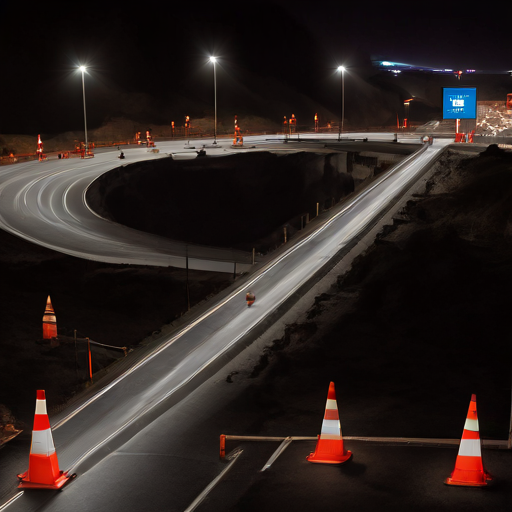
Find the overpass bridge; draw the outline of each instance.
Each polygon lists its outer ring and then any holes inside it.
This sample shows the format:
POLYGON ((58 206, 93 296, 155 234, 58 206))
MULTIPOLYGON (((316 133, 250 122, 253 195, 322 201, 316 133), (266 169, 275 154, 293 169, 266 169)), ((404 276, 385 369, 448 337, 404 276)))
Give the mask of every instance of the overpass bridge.
MULTIPOLYGON (((232 273, 248 272, 253 264, 253 254, 244 251, 203 246, 172 240, 129 228, 107 220, 95 213, 86 200, 87 189, 98 177, 126 163, 132 163, 178 156, 193 157, 197 155, 196 150, 184 150, 182 140, 158 143, 159 153, 148 152, 145 147, 126 150, 127 160, 121 161, 116 158, 117 153, 112 151, 100 151, 93 159, 48 160, 42 163, 35 161, 3 166, 0 170, 0 197, 3 205, 0 214, 0 228, 29 241, 66 254, 86 259, 111 263, 176 267, 232 273)), ((298 151, 312 146, 297 138, 269 137, 248 137, 244 148, 232 150, 229 141, 219 141, 218 147, 212 148, 209 141, 205 141, 207 155, 224 155, 235 153, 268 150, 269 143, 275 150, 298 151), (281 144, 286 140, 290 144, 281 144)), ((391 141, 393 134, 371 135, 372 140, 391 141)), ((353 150, 356 144, 348 139, 341 144, 353 150)), ((350 139, 363 138, 363 134, 354 134, 350 139)), ((308 136, 309 141, 321 140, 308 136)))

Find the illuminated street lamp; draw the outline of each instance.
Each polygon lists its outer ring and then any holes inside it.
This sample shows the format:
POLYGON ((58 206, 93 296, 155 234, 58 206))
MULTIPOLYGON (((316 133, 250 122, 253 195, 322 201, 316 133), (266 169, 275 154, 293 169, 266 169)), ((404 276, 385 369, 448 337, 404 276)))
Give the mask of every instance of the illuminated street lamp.
POLYGON ((85 137, 85 152, 84 157, 87 157, 88 151, 87 127, 86 114, 85 88, 84 75, 86 71, 86 67, 82 65, 82 66, 78 67, 82 74, 82 79, 83 97, 84 115, 85 137))
POLYGON ((341 74, 341 111, 339 128, 339 132, 338 141, 342 140, 341 139, 341 135, 343 131, 344 117, 344 77, 345 67, 343 66, 339 66, 337 70, 342 73, 341 74))
POLYGON ((214 76, 214 113, 215 117, 214 122, 214 144, 217 144, 217 109, 216 88, 216 64, 217 58, 213 56, 211 56, 209 61, 213 64, 214 76))

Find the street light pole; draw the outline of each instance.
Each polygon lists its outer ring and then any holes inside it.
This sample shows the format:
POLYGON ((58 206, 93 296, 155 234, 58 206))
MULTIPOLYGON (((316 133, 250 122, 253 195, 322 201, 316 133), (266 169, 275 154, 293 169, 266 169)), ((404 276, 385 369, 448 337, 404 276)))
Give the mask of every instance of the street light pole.
POLYGON ((85 138, 85 152, 84 157, 87 157, 88 151, 87 127, 86 114, 86 109, 85 90, 85 86, 84 75, 86 70, 86 66, 80 66, 80 68, 79 68, 82 73, 82 80, 83 96, 84 116, 85 138))
POLYGON ((213 63, 214 79, 214 117, 215 115, 214 124, 214 144, 217 144, 217 109, 216 88, 216 57, 212 56, 211 56, 209 61, 213 63))
POLYGON ((404 101, 405 112, 404 125, 404 130, 407 129, 407 131, 410 131, 410 103, 415 98, 411 98, 404 101))
POLYGON ((337 70, 341 72, 341 111, 339 128, 339 132, 338 141, 342 140, 341 139, 341 135, 343 131, 344 119, 344 77, 345 67, 343 66, 339 66, 337 70))

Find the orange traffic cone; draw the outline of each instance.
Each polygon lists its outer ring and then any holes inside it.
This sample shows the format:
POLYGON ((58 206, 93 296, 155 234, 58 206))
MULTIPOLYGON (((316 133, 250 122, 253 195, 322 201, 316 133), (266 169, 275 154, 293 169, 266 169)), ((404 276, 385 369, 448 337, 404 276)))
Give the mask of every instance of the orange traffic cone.
POLYGON ((330 382, 325 413, 320 434, 315 451, 308 456, 307 460, 314 463, 340 464, 349 460, 352 455, 351 451, 345 450, 343 442, 337 406, 334 383, 330 382))
POLYGON ((29 459, 29 470, 22 474, 17 475, 20 481, 19 488, 59 489, 68 482, 70 477, 64 472, 59 470, 58 460, 53 441, 49 419, 47 414, 45 394, 45 390, 37 390, 37 396, 31 447, 29 459))
POLYGON ((47 301, 45 312, 43 318, 43 339, 50 339, 57 336, 57 328, 56 317, 52 305, 51 300, 49 295, 47 301))
POLYGON ((469 407, 461 441, 458 454, 455 465, 455 468, 450 477, 446 479, 444 483, 449 485, 466 486, 486 486, 488 480, 492 480, 492 477, 484 470, 481 453, 481 444, 479 434, 479 426, 476 407, 476 395, 473 393, 469 407))

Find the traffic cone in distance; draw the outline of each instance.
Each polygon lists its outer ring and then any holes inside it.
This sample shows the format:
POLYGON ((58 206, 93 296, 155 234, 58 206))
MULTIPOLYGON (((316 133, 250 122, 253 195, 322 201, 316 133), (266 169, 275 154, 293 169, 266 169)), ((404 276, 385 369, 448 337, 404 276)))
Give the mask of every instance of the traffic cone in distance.
POLYGON ((50 489, 58 490, 70 480, 66 473, 59 470, 57 455, 55 449, 50 425, 46 407, 45 390, 37 390, 36 406, 32 436, 32 440, 29 459, 29 470, 22 474, 17 475, 20 482, 17 488, 27 489, 27 488, 50 489))
POLYGON ((318 439, 315 451, 308 456, 307 460, 312 463, 341 464, 349 460, 352 456, 352 452, 344 449, 342 435, 337 406, 334 383, 330 382, 325 412, 320 435, 318 439))
POLYGON ((57 327, 56 318, 51 301, 50 296, 48 296, 44 315, 43 316, 43 339, 49 339, 57 337, 57 327))
POLYGON ((465 424, 457 458, 454 469, 450 477, 446 479, 444 483, 448 485, 467 486, 483 487, 487 485, 487 481, 493 478, 484 470, 481 453, 481 443, 479 435, 479 425, 477 416, 476 401, 476 395, 472 394, 465 424))

